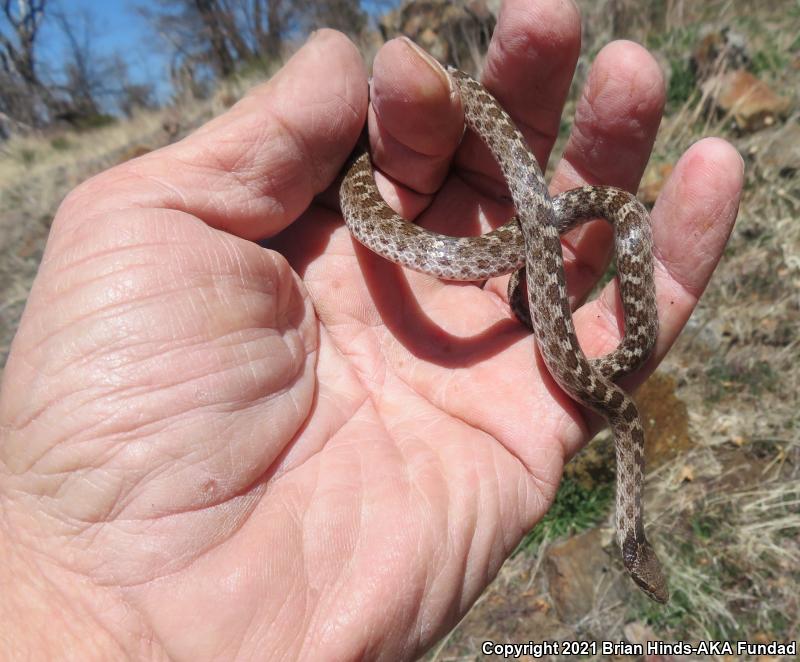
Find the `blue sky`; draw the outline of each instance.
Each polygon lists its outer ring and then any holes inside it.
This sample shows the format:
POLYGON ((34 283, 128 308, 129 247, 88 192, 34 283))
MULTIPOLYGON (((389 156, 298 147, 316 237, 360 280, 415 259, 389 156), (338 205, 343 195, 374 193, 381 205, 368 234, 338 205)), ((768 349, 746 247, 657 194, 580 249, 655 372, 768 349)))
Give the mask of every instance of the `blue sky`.
MULTIPOLYGON (((52 15, 53 11, 63 11, 77 27, 81 25, 80 17, 85 13, 92 16, 92 51, 99 57, 109 57, 118 53, 128 65, 130 80, 135 83, 149 83, 155 86, 158 101, 165 101, 170 93, 168 48, 152 29, 147 19, 141 16, 137 8, 156 10, 160 8, 156 0, 48 0, 44 22, 37 39, 37 55, 40 62, 51 72, 58 73, 65 49, 64 37, 52 15)), ((387 11, 390 6, 397 4, 397 0, 362 0, 362 7, 372 15, 387 11)), ((4 17, 0 14, 0 31, 10 32, 4 17)), ((46 73, 44 67, 40 74, 46 73)))
MULTIPOLYGON (((168 90, 168 58, 166 50, 147 21, 136 12, 137 7, 155 8, 155 3, 151 0, 50 0, 46 8, 62 10, 69 17, 75 17, 84 12, 91 14, 94 28, 92 35, 95 52, 101 56, 109 56, 115 53, 120 54, 128 65, 131 79, 138 83, 150 82, 156 85, 161 96, 168 90)), ((37 45, 42 62, 57 68, 64 49, 63 36, 51 18, 44 21, 37 45)))

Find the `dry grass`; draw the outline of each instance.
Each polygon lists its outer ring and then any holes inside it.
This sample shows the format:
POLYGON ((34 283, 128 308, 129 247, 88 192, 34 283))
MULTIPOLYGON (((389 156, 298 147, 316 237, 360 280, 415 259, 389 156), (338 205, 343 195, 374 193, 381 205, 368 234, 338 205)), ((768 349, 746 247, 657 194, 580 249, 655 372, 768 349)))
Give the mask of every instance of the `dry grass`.
MULTIPOLYGON (((800 173, 784 176, 762 165, 761 156, 781 139, 781 125, 750 136, 739 136, 731 130, 730 118, 713 115, 701 95, 692 91, 681 103, 671 103, 654 150, 653 162, 674 162, 689 145, 705 135, 724 135, 737 146, 747 162, 746 185, 737 224, 724 257, 690 324, 663 367, 679 380, 678 394, 688 405, 695 448, 650 475, 648 501, 660 551, 670 570, 672 601, 665 610, 637 598, 619 623, 645 618, 657 635, 667 640, 762 638, 791 641, 800 634, 800 608, 797 589, 800 578, 800 419, 798 412, 800 376, 800 173)), ((744 34, 754 62, 765 63, 758 76, 799 103, 800 76, 800 2, 771 2, 755 7, 745 2, 662 3, 661 29, 634 25, 626 36, 656 46, 659 60, 673 65, 670 90, 680 89, 673 77, 687 74, 682 67, 694 39, 706 29, 728 26, 744 34)), ((635 10, 642 3, 584 3, 599 36, 604 39, 602 12, 610 5, 635 10)), ((609 633, 608 605, 596 605, 592 631, 609 633)))
MULTIPOLYGON (((651 531, 669 571, 672 600, 665 609, 654 605, 638 593, 622 602, 615 593, 597 596, 587 613, 576 622, 543 625, 532 617, 528 638, 624 639, 626 623, 645 622, 654 636, 664 640, 797 640, 800 628, 800 386, 800 172, 782 174, 761 158, 783 140, 783 127, 799 120, 796 114, 782 124, 749 136, 737 135, 730 118, 715 115, 689 78, 688 58, 693 44, 707 30, 728 26, 744 35, 758 76, 800 106, 800 1, 753 3, 733 0, 692 3, 682 1, 643 3, 630 0, 582 1, 585 43, 556 154, 568 135, 568 123, 593 56, 614 36, 634 39, 653 49, 669 80, 669 102, 650 163, 674 163, 688 146, 706 135, 722 135, 735 145, 746 160, 746 183, 737 223, 723 259, 684 333, 662 368, 679 383, 676 393, 687 406, 694 447, 649 475, 647 501, 651 531)), ((462 623, 434 659, 473 659, 476 648, 459 642, 478 642, 478 632, 493 632, 495 619, 513 605, 508 578, 522 575, 518 556, 502 572, 485 600, 498 603, 493 612, 479 605, 462 623)), ((546 544, 532 548, 528 568, 539 566, 546 544)), ((542 590, 534 597, 554 609, 541 577, 542 590)), ((509 630, 507 640, 526 641, 509 630)), ((606 539, 613 550, 609 518, 606 539)))
MULTIPOLYGON (((705 29, 728 26, 744 35, 760 77, 793 100, 795 110, 800 107, 800 1, 791 0, 754 3, 741 0, 713 0, 703 3, 667 0, 644 3, 632 0, 582 0, 586 43, 565 117, 571 117, 580 86, 598 49, 614 37, 632 38, 652 48, 670 76, 670 102, 651 161, 672 164, 691 143, 706 135, 723 135, 733 142, 747 160, 746 187, 736 227, 723 260, 687 328, 663 367, 678 382, 677 394, 687 405, 694 448, 660 467, 649 478, 647 499, 654 537, 669 567, 673 599, 668 608, 657 608, 638 595, 624 602, 613 596, 598 600, 580 622, 559 624, 552 636, 621 639, 626 622, 644 621, 664 640, 756 638, 796 639, 800 633, 800 610, 797 587, 800 580, 800 337, 800 173, 786 176, 764 165, 763 156, 781 141, 780 125, 746 137, 731 132, 730 118, 714 116, 691 84, 686 63, 692 45, 705 29)), ((0 351, 4 355, 36 269, 51 217, 64 194, 81 180, 110 165, 134 146, 157 147, 165 142, 166 112, 143 114, 132 121, 85 133, 17 140, 3 147, 0 158, 0 351)), ((489 630, 520 640, 526 634, 519 622, 540 623, 529 614, 550 612, 538 569, 549 543, 513 559, 464 624, 436 650, 436 660, 458 657, 457 639, 476 641, 489 630), (511 593, 533 594, 527 602, 510 599, 511 593), (502 631, 502 618, 518 629, 502 631)), ((209 100, 181 110, 185 131, 224 108, 250 84, 241 79, 209 100)), ((527 637, 540 640, 546 633, 528 630, 527 637)))
POLYGON ((81 132, 66 130, 15 138, 0 145, 0 372, 5 363, 6 356, 40 259, 51 221, 61 201, 70 190, 90 177, 124 160, 168 144, 182 137, 207 120, 223 112, 251 87, 267 77, 267 72, 256 69, 228 82, 207 100, 183 100, 175 106, 161 110, 141 112, 132 119, 81 132))

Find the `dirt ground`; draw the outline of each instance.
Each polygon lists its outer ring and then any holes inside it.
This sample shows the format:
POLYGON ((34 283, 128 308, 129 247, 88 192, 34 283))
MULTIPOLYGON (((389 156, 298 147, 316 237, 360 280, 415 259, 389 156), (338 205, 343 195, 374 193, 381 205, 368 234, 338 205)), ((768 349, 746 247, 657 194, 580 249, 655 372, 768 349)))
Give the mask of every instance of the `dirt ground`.
MULTIPOLYGON (((669 568, 672 600, 664 609, 651 604, 624 580, 612 539, 610 500, 579 498, 555 518, 547 533, 532 540, 509 561, 466 618, 427 657, 431 660, 482 660, 481 642, 664 640, 795 641, 800 630, 800 402, 800 54, 800 5, 796 1, 768 2, 650 2, 648 11, 633 12, 636 2, 584 2, 586 40, 574 93, 564 116, 569 119, 580 82, 599 47, 619 35, 650 46, 670 77, 670 100, 643 188, 656 187, 683 150, 703 135, 722 135, 734 144, 746 160, 746 186, 736 227, 710 286, 673 351, 638 396, 649 425, 647 508, 657 550, 669 568), (789 102, 785 112, 756 129, 742 129, 734 113, 714 111, 689 66, 690 55, 707 33, 726 28, 741 36, 748 58, 747 69, 789 102)), ((51 220, 64 194, 88 176, 133 155, 168 142, 168 111, 146 113, 132 121, 79 134, 64 132, 13 140, 0 146, 0 361, 3 365, 42 253, 51 220)), ((614 476, 609 472, 610 442, 603 434, 569 467, 570 488, 581 494, 602 494, 614 476)), ((181 112, 184 133, 225 108, 238 87, 181 112)), ((619 656, 584 650, 581 659, 614 659, 619 656)))

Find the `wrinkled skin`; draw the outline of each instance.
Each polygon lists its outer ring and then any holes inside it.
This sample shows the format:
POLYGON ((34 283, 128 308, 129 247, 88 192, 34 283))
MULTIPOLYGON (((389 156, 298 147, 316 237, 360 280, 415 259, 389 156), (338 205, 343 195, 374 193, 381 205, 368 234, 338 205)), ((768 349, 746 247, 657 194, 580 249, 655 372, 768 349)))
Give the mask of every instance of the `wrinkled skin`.
MULTIPOLYGON (((440 73, 403 40, 390 41, 376 57, 370 106, 366 72, 356 48, 338 32, 322 31, 309 41, 273 79, 185 140, 95 176, 72 192, 61 205, 4 374, 0 412, 0 650, 34 658, 296 659, 411 658, 428 647, 465 613, 521 538, 548 510, 566 460, 591 438, 599 422, 558 391, 535 356, 533 339, 511 316, 504 298, 505 278, 478 285, 451 284, 402 270, 356 246, 343 226, 332 185, 367 118, 385 198, 402 214, 439 231, 467 235, 508 216, 497 170, 476 139, 461 140, 461 104, 440 73)), ((726 142, 709 138, 690 147, 677 164, 653 212, 660 334, 653 359, 624 385, 634 387, 654 369, 683 327, 718 260, 735 217, 742 180, 742 161, 726 142)), ((551 182, 555 192, 588 182, 636 189, 658 126, 664 97, 663 79, 652 57, 636 44, 616 41, 598 53, 579 105, 569 142, 551 182)), ((484 81, 524 130, 540 161, 546 162, 580 46, 578 11, 562 0, 507 1, 486 62, 484 81)), ((564 240, 571 295, 579 304, 607 263, 610 241, 606 225, 594 222, 564 240)), ((609 351, 619 341, 620 316, 613 284, 575 314, 580 339, 590 357, 609 351)))

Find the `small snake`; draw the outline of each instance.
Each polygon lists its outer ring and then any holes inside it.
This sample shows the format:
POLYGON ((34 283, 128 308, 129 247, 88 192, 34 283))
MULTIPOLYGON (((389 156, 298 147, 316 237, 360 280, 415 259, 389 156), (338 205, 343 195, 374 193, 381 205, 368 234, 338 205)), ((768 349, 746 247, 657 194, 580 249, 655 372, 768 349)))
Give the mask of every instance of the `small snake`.
POLYGON ((604 186, 575 188, 551 199, 539 165, 514 122, 484 87, 459 69, 447 69, 460 94, 467 126, 483 140, 499 163, 518 215, 494 231, 478 237, 453 237, 430 232, 401 218, 384 202, 377 189, 369 155, 365 151, 348 169, 340 187, 340 204, 348 229, 357 240, 386 259, 424 273, 450 280, 478 281, 512 272, 509 284, 509 302, 518 318, 533 331, 539 351, 554 380, 570 397, 603 416, 613 431, 617 461, 616 534, 625 567, 634 580, 652 599, 665 604, 668 599, 667 584, 655 552, 644 534, 642 498, 644 461, 644 432, 635 402, 613 381, 637 368, 649 357, 658 332, 649 214, 632 194, 604 186), (588 360, 578 344, 567 294, 560 234, 592 218, 604 218, 614 225, 616 267, 625 321, 625 335, 617 349, 604 357, 588 360), (527 300, 520 285, 523 272, 527 287, 527 300))

